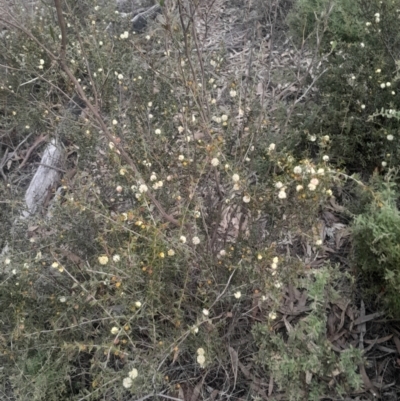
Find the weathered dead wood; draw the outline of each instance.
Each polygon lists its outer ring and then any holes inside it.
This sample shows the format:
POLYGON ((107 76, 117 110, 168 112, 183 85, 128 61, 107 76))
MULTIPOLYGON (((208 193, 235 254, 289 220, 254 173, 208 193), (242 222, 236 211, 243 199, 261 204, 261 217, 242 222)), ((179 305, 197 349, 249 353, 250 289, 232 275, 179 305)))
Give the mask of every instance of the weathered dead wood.
POLYGON ((46 146, 39 166, 25 194, 25 200, 26 208, 22 213, 21 217, 24 219, 34 215, 44 204, 49 195, 50 191, 55 188, 61 177, 61 171, 60 169, 63 163, 64 153, 60 142, 56 137, 46 146))
MULTIPOLYGON (((65 153, 62 141, 65 133, 72 122, 79 117, 84 107, 82 100, 75 95, 69 102, 61 122, 54 133, 54 138, 46 145, 38 168, 35 173, 25 194, 25 201, 20 214, 14 222, 10 232, 15 232, 18 223, 34 217, 38 212, 43 212, 58 184, 64 171, 63 167, 65 162, 65 153)), ((1 251, 0 256, 5 256, 9 251, 9 246, 7 243, 1 251)), ((46 217, 50 219, 53 213, 48 212, 46 217)))

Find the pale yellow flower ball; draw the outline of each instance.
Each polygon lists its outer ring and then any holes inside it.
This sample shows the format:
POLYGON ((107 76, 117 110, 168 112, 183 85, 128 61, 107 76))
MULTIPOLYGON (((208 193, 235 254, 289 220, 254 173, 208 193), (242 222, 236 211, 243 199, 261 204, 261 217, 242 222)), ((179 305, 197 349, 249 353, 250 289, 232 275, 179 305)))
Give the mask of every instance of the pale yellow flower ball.
POLYGON ((105 265, 107 264, 109 260, 107 256, 105 255, 101 255, 103 256, 99 256, 98 259, 98 260, 101 265, 105 265))
POLYGON ((276 313, 275 312, 271 312, 269 313, 269 317, 271 320, 275 320, 277 317, 276 313))
POLYGON ((138 375, 138 370, 135 368, 133 368, 128 374, 129 378, 133 379, 132 380, 136 378, 138 375))
POLYGON ((132 379, 129 377, 127 377, 123 379, 123 387, 127 389, 131 387, 133 383, 132 379))
POLYGON ((203 355, 198 355, 197 357, 197 361, 199 364, 201 368, 203 368, 205 363, 205 356, 203 355))
POLYGON ((218 158, 213 158, 211 161, 212 166, 216 167, 217 166, 221 163, 220 162, 218 158))
POLYGON ((281 199, 286 199, 287 197, 286 192, 284 190, 280 190, 278 194, 278 198, 281 199))

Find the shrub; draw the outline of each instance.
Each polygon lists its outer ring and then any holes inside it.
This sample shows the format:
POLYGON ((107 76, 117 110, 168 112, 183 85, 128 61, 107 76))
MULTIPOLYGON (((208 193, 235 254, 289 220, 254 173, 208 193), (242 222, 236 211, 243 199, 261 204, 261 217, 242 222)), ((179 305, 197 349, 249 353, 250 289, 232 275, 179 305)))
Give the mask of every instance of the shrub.
POLYGON ((388 176, 388 181, 381 183, 377 188, 375 195, 366 211, 355 218, 353 225, 354 256, 355 262, 361 269, 367 284, 367 294, 372 295, 381 294, 383 305, 389 313, 396 318, 400 316, 400 302, 399 295, 400 283, 399 252, 400 230, 400 215, 396 204, 398 196, 395 184, 388 176))
POLYGON ((361 388, 361 383, 359 375, 355 374, 354 367, 361 363, 362 355, 360 351, 351 347, 339 355, 334 352, 326 339, 327 317, 326 310, 330 302, 337 300, 341 296, 334 289, 335 275, 334 269, 327 266, 319 270, 311 272, 307 277, 299 282, 296 288, 300 288, 308 295, 311 312, 306 316, 299 319, 296 323, 285 321, 285 331, 278 333, 274 330, 271 322, 267 324, 261 323, 256 325, 253 330, 254 338, 259 349, 255 357, 257 362, 268 370, 281 390, 284 390, 289 400, 319 400, 322 394, 326 394, 329 388, 334 382, 338 394, 342 395, 361 388))
MULTIPOLYGON (((324 152, 328 141, 321 141, 321 158, 299 158, 273 141, 257 91, 256 82, 243 80, 243 70, 231 70, 223 46, 202 52, 199 42, 208 38, 206 29, 203 36, 190 26, 199 15, 179 1, 166 4, 162 14, 144 35, 125 34, 129 22, 108 5, 100 6, 95 1, 63 2, 66 32, 54 23, 52 3, 42 5, 31 21, 13 20, 13 27, 0 55, 15 73, 1 76, 1 99, 26 101, 16 115, 4 101, 5 126, 15 127, 23 117, 27 125, 57 138, 67 150, 63 179, 51 204, 31 219, 19 220, 8 237, 10 252, 2 257, 2 290, 0 294, 0 316, 4 329, 4 339, 0 336, 2 376, 16 398, 42 400, 126 400, 132 398, 178 397, 183 390, 208 393, 210 388, 245 397, 256 395, 251 377, 241 367, 254 353, 259 355, 255 369, 263 376, 272 376, 282 388, 292 371, 298 391, 309 391, 311 400, 327 391, 316 372, 320 367, 329 375, 331 360, 343 375, 343 388, 356 388, 358 355, 352 349, 337 358, 323 341, 326 316, 325 294, 334 297, 335 278, 329 269, 309 277, 302 255, 287 254, 287 237, 294 235, 305 238, 310 252, 318 252, 322 240, 314 235, 318 214, 331 197, 337 176, 324 152), (294 338, 282 339, 280 333, 269 333, 268 339, 262 339, 262 334, 276 318, 289 284, 309 289, 312 310, 303 314, 294 338), (289 349, 306 349, 299 361, 290 360, 286 365, 269 364, 262 358, 270 354, 288 359, 285 343, 289 349), (67 109, 73 99, 82 100, 86 107, 76 120, 67 109), (315 352, 307 350, 308 337, 299 334, 304 331, 320 345, 310 367, 305 360, 315 352), (249 310, 259 313, 260 326, 253 331, 257 342, 247 341, 256 323, 249 310), (299 370, 306 368, 311 372, 304 384, 299 370), (58 36, 69 40, 64 54, 58 36), (78 16, 73 6, 80 6, 78 16)), ((264 69, 264 55, 259 54, 260 69, 264 69)), ((20 175, 10 167, 9 174, 20 175)))
POLYGON ((288 20, 296 37, 304 39, 303 45, 318 49, 322 58, 318 69, 310 68, 309 85, 315 87, 312 99, 304 103, 297 103, 292 115, 290 129, 292 140, 302 144, 296 148, 300 153, 306 151, 315 154, 315 144, 309 140, 327 135, 331 138, 331 155, 334 162, 352 171, 363 172, 369 176, 375 168, 382 166, 382 162, 395 165, 399 163, 397 121, 375 114, 382 109, 394 114, 399 98, 396 50, 399 46, 400 36, 397 27, 399 16, 399 1, 353 1, 341 0, 332 4, 326 1, 317 2, 305 0, 297 3, 295 10, 288 20), (313 34, 308 41, 304 30, 313 34))

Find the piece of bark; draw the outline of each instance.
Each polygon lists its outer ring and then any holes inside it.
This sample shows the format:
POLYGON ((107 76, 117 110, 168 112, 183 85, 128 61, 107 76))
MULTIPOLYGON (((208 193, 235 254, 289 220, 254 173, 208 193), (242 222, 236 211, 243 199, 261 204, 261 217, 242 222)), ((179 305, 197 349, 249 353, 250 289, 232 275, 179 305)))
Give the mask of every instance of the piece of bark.
POLYGON ((60 168, 62 164, 64 156, 64 152, 60 143, 57 139, 52 139, 45 149, 38 169, 33 177, 25 195, 25 201, 26 207, 21 216, 24 219, 36 214, 44 204, 49 193, 59 181, 61 177, 61 173, 60 168))

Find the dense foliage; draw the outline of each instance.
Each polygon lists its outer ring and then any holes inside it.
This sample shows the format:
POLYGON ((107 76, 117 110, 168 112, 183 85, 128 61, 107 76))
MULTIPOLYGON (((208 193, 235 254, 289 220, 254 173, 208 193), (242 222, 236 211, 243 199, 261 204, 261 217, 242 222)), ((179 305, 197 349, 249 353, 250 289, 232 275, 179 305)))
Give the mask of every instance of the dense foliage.
MULTIPOLYGON (((387 175, 385 191, 377 184, 368 186, 348 172, 356 171, 364 178, 375 169, 377 183, 399 160, 397 152, 397 60, 394 55, 400 36, 395 30, 398 2, 298 0, 287 20, 300 55, 312 54, 308 68, 298 67, 297 97, 275 105, 264 103, 259 83, 230 65, 231 49, 220 43, 206 49, 210 25, 203 2, 174 0, 160 2, 162 10, 143 33, 133 34, 127 17, 108 1, 63 1, 62 20, 56 19, 56 2, 44 2, 30 15, 22 7, 4 7, 1 22, 9 28, 0 41, 0 105, 2 137, 0 159, 10 150, 37 149, 28 163, 17 158, 2 166, 10 181, 1 188, 1 195, 7 198, 0 220, 5 229, 0 235, 8 250, 1 255, 0 338, 1 383, 5 394, 18 400, 121 400, 171 397, 215 399, 217 394, 246 398, 269 395, 291 400, 318 400, 327 395, 341 397, 362 389, 363 352, 348 343, 340 351, 331 345, 334 309, 350 303, 354 277, 325 252, 333 246, 321 232, 321 214, 344 199, 350 183, 369 195, 360 197, 354 190, 346 201, 347 213, 353 220, 354 265, 361 268, 376 286, 384 285, 384 302, 393 314, 398 306, 398 215, 393 174, 387 175), (26 188, 43 151, 50 139, 57 139, 65 151, 60 186, 49 190, 49 201, 35 217, 19 220, 26 188)), ((254 77, 267 76, 262 51, 249 59, 254 62, 254 77)), ((260 17, 274 10, 259 0, 260 17)))
MULTIPOLYGON (((308 31, 313 32, 308 43, 312 43, 315 49, 323 55, 323 59, 310 80, 320 75, 318 82, 318 90, 306 105, 299 104, 294 114, 292 134, 295 138, 301 137, 302 142, 306 144, 306 139, 328 135, 331 139, 331 155, 335 162, 353 172, 361 172, 369 174, 383 162, 394 165, 400 161, 398 151, 398 121, 390 118, 399 102, 398 77, 398 49, 400 38, 399 32, 395 28, 398 23, 400 10, 398 1, 353 1, 341 0, 333 2, 323 0, 318 2, 298 1, 289 19, 295 37, 306 40, 308 31)), ((314 147, 311 142, 310 149, 314 147)))

